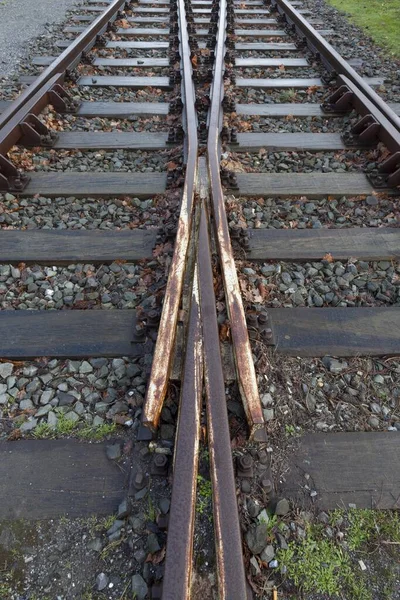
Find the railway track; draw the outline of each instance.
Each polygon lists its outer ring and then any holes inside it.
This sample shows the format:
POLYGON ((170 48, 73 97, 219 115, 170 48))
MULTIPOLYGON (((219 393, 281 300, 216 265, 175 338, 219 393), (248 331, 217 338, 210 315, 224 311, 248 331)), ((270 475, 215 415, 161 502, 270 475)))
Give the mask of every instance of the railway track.
MULTIPOLYGON (((133 309, 98 310, 98 305, 80 310, 1 310, 0 315, 1 359, 28 360, 43 356, 59 359, 153 355, 138 440, 151 440, 159 425, 171 377, 180 381, 180 403, 174 452, 172 494, 163 585, 153 585, 152 598, 190 598, 199 458, 205 421, 210 459, 218 598, 230 600, 252 597, 245 571, 250 553, 243 546, 237 498, 244 480, 262 487, 272 508, 278 502, 267 455, 271 432, 259 391, 261 375, 254 360, 261 346, 285 356, 335 357, 400 355, 399 298, 393 294, 384 306, 343 306, 339 292, 331 304, 264 309, 264 297, 249 300, 237 271, 237 261, 293 261, 322 264, 322 268, 334 260, 397 261, 400 253, 398 228, 246 228, 234 218, 232 207, 245 198, 333 199, 345 196, 397 198, 400 181, 400 104, 387 104, 379 93, 383 78, 364 78, 326 41, 335 34, 297 2, 251 0, 241 3, 231 0, 142 0, 134 4, 116 0, 108 3, 89 1, 65 29, 66 38, 53 42, 61 54, 32 58, 39 74, 21 78, 26 87, 15 100, 0 105, 0 192, 14 198, 99 198, 158 199, 161 206, 168 206, 168 221, 151 228, 143 227, 112 231, 54 229, 2 229, 0 240, 1 263, 43 265, 131 263, 151 259, 154 249, 167 257, 168 275, 164 288, 156 285, 152 302, 133 309), (140 156, 161 153, 169 165, 168 172, 124 170, 56 170, 64 152, 102 152, 115 150, 140 156), (259 172, 254 158, 270 153, 344 153, 348 148, 358 151, 360 169, 314 171, 304 168, 259 172), (224 400, 231 364, 247 424, 247 439, 237 453, 235 473, 232 457, 230 424, 224 400), (334 132, 271 132, 271 120, 294 119, 337 124, 334 132), (50 170, 20 169, 22 153, 31 148, 53 152, 50 170), (102 119, 105 131, 87 131, 89 119, 102 119), (128 123, 150 123, 150 130, 135 131, 128 123), (314 77, 295 75, 314 69, 314 77), (290 102, 278 101, 285 93, 290 102)), ((155 476, 168 473, 161 453, 153 466, 155 476)))

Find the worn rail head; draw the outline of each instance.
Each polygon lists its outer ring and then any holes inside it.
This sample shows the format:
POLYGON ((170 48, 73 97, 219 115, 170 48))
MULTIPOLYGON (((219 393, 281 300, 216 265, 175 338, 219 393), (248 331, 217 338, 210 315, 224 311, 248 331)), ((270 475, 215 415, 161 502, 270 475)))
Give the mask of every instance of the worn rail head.
POLYGON ((173 357, 173 351, 186 263, 187 254, 189 246, 194 204, 194 188, 197 169, 198 144, 197 123, 195 103, 195 91, 192 76, 191 54, 190 50, 188 28, 184 0, 177 0, 178 10, 181 62, 183 78, 183 98, 186 126, 187 159, 185 179, 182 194, 181 207, 172 261, 170 267, 157 339, 143 413, 143 423, 152 428, 157 427, 168 384, 173 357))
POLYGON ((208 152, 208 164, 211 188, 212 205, 216 238, 221 264, 221 268, 224 284, 227 308, 230 321, 237 376, 246 415, 249 424, 251 437, 260 441, 265 439, 265 424, 257 386, 256 377, 241 294, 230 239, 228 223, 224 203, 224 198, 220 175, 220 132, 223 116, 222 102, 224 94, 224 85, 223 81, 226 31, 226 23, 227 0, 221 0, 215 55, 215 67, 211 95, 211 102, 207 148, 208 152))

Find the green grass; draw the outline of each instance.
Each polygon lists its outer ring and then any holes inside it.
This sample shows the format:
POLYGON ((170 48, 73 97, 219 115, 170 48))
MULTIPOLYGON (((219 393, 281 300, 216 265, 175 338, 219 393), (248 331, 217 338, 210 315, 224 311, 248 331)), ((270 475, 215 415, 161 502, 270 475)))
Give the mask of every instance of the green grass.
POLYGON ((388 50, 395 56, 400 58, 400 4, 399 0, 327 0, 329 4, 351 16, 350 20, 355 24, 359 26, 377 43, 388 50))
MULTIPOLYGON (((324 525, 317 523, 305 523, 305 537, 290 543, 287 550, 278 550, 277 556, 281 566, 282 573, 291 580, 298 589, 306 593, 317 593, 326 594, 334 598, 350 598, 354 600, 372 600, 370 580, 367 572, 362 572, 357 561, 364 556, 372 556, 379 547, 389 553, 392 548, 396 554, 400 539, 400 513, 393 511, 379 511, 356 509, 345 510, 337 509, 330 514, 330 525, 335 528, 339 525, 344 534, 344 543, 339 543, 335 536, 331 538, 326 535, 324 525)), ((394 583, 391 569, 381 580, 386 582, 383 596, 385 600, 393 597, 394 583)))
POLYGON ((347 531, 347 540, 350 550, 359 551, 367 544, 372 546, 387 542, 400 544, 400 516, 398 512, 364 510, 358 509, 352 509, 347 512, 347 520, 349 525, 347 531))
POLYGON ((116 424, 114 423, 109 424, 105 423, 96 427, 91 426, 87 426, 82 429, 77 430, 76 435, 81 439, 98 441, 115 432, 116 428, 116 424))
POLYGON ((196 510, 199 515, 209 515, 210 521, 212 518, 212 482, 199 475, 197 477, 197 493, 196 510))
POLYGON ((148 506, 146 512, 146 519, 152 522, 155 522, 157 518, 157 511, 156 507, 153 503, 151 498, 149 495, 148 500, 148 506))
POLYGON ((116 424, 114 423, 109 424, 105 423, 96 427, 87 425, 83 427, 81 422, 74 422, 65 418, 64 414, 59 414, 57 423, 55 428, 53 428, 44 422, 38 424, 33 432, 33 436, 38 439, 44 439, 53 438, 57 436, 70 435, 72 434, 76 437, 86 440, 99 441, 116 431, 116 424))
POLYGON ((298 543, 290 543, 288 550, 278 550, 278 558, 285 567, 287 576, 303 592, 327 594, 334 597, 350 597, 354 600, 373 600, 360 574, 355 571, 350 557, 335 541, 323 537, 323 526, 306 524, 306 536, 298 543))

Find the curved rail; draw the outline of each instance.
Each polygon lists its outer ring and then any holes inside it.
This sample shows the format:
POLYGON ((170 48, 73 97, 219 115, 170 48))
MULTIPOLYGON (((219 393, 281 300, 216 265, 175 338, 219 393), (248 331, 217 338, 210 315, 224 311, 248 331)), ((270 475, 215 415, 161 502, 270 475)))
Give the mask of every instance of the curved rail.
POLYGON ((173 358, 173 352, 179 309, 192 223, 194 199, 194 188, 197 171, 198 141, 197 126, 197 119, 195 105, 195 91, 192 78, 192 67, 190 57, 190 48, 184 0, 178 0, 178 11, 181 61, 183 78, 183 98, 186 121, 187 162, 175 246, 167 283, 158 334, 143 414, 143 424, 155 428, 158 424, 169 379, 169 373, 173 358))
POLYGON ((215 55, 215 69, 212 87, 208 139, 207 147, 208 153, 208 162, 214 222, 217 244, 221 262, 221 269, 223 277, 228 314, 230 322, 232 338, 238 382, 250 430, 250 436, 263 441, 265 434, 265 426, 257 384, 240 289, 231 245, 227 218, 224 203, 224 198, 220 176, 220 132, 223 115, 222 101, 224 92, 223 85, 226 27, 227 21, 226 16, 227 0, 221 0, 220 8, 219 25, 215 55))
POLYGON ((331 65, 338 75, 343 75, 356 85, 356 86, 379 110, 384 115, 388 121, 400 131, 400 118, 376 92, 363 79, 335 49, 318 32, 292 5, 288 0, 271 0, 271 4, 277 7, 280 14, 285 15, 288 21, 295 24, 297 30, 301 32, 309 42, 313 51, 317 50, 328 62, 331 65))

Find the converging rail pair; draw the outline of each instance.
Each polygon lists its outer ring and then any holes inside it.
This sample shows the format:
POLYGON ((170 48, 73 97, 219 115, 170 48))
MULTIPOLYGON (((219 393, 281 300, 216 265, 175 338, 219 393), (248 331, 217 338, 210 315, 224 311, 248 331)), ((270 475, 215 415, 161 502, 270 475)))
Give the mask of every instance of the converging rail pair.
MULTIPOLYGON (((71 195, 78 197, 128 196, 142 198, 165 193, 169 178, 163 173, 98 173, 20 172, 8 155, 14 145, 63 149, 97 149, 112 148, 162 150, 183 142, 185 165, 178 222, 143 413, 143 425, 154 431, 158 426, 174 360, 178 323, 184 326, 184 351, 179 418, 175 444, 173 486, 164 577, 161 596, 165 600, 190 599, 201 409, 205 396, 213 496, 214 523, 219 599, 242 600, 250 596, 246 580, 236 494, 213 279, 219 268, 223 283, 237 380, 249 428, 249 437, 256 445, 268 439, 259 395, 248 330, 230 236, 255 260, 318 260, 329 251, 337 258, 398 259, 400 255, 399 230, 291 230, 229 231, 223 189, 240 196, 307 197, 397 193, 400 182, 400 108, 386 104, 373 88, 382 80, 362 78, 327 42, 332 30, 316 30, 296 3, 283 0, 238 2, 233 0, 191 1, 142 0, 134 9, 139 15, 122 30, 113 23, 124 16, 125 1, 114 0, 105 7, 91 6, 90 11, 100 16, 80 15, 76 20, 90 25, 68 28, 65 33, 78 34, 75 39, 58 41, 60 56, 33 59, 43 70, 13 102, 3 104, 0 119, 0 191, 21 196, 42 194, 52 198, 71 195), (374 148, 381 142, 389 153, 369 178, 362 173, 249 173, 220 169, 222 146, 240 153, 264 149, 298 151, 341 150, 345 148, 374 148), (182 111, 182 129, 166 133, 99 132, 54 132, 37 117, 50 104, 59 113, 116 118, 165 115, 182 111), (360 118, 346 134, 239 133, 225 125, 224 110, 242 115, 340 117, 354 110, 360 118), (298 78, 264 79, 235 77, 234 68, 285 66, 295 70, 308 64, 306 59, 233 57, 234 51, 293 51, 299 48, 312 52, 327 69, 326 80, 298 78), (71 78, 79 86, 172 89, 181 80, 181 92, 174 108, 168 102, 76 102, 65 84, 71 78), (322 106, 314 104, 238 104, 234 98, 234 89, 333 88, 322 106), (74 69, 84 62, 107 68, 170 68, 169 76, 79 76, 74 69), (97 43, 107 50, 167 49, 169 58, 97 58, 91 63, 90 52, 97 43), (130 40, 103 40, 105 30, 130 40), (279 13, 280 29, 270 28, 276 23, 267 7, 279 13), (206 123, 200 123, 200 97, 206 107, 206 123), (135 28, 135 24, 161 24, 159 29, 135 28), (197 68, 203 56, 208 55, 208 69, 197 68), (203 98, 200 87, 210 83, 209 95, 203 98), (218 266, 214 262, 213 243, 218 253, 218 266), (163 41, 141 39, 159 35, 163 41), (262 29, 243 29, 249 26, 267 26, 262 29), (270 40, 248 42, 247 38, 270 40), (296 43, 285 41, 295 35, 296 43), (183 300, 185 284, 189 291, 183 300)), ((1 311, 0 316, 1 358, 116 356, 140 356, 146 343, 146 328, 132 310, 78 311, 1 311)), ((400 354, 399 308, 270 309, 263 320, 267 343, 280 352, 297 356, 400 354)), ((75 260, 100 263, 115 259, 134 260, 150 256, 156 240, 155 232, 139 230, 119 233, 84 231, 0 231, 1 261, 67 264, 75 260)))

